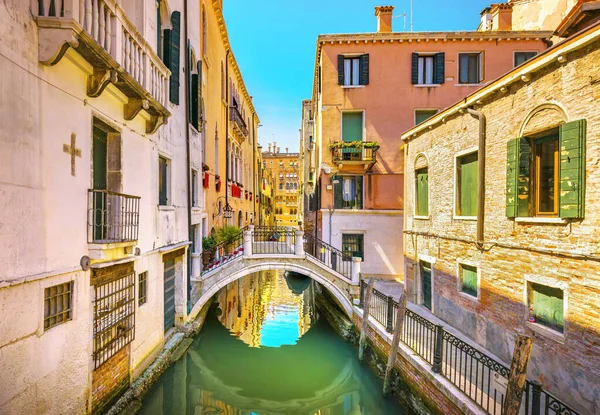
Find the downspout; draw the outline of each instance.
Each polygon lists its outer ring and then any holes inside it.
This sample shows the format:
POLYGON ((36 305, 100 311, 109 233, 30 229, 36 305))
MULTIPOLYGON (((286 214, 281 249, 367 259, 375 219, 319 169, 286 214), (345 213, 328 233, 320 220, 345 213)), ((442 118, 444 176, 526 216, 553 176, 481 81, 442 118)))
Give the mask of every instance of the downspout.
MULTIPOLYGON (((187 97, 185 105, 186 119, 186 160, 187 172, 186 176, 187 182, 187 195, 188 205, 187 212, 188 234, 188 238, 195 250, 196 248, 193 243, 194 239, 191 220, 192 194, 191 190, 190 137, 189 125, 190 121, 190 106, 191 94, 189 82, 189 78, 191 74, 191 61, 189 61, 189 53, 186 49, 186 75, 185 79, 186 97, 187 97)), ((192 256, 188 248, 187 275, 187 280, 186 301, 187 309, 190 310, 191 286, 192 256)), ((188 1, 184 0, 184 28, 186 43, 189 48, 188 25, 188 1)))
POLYGON ((484 246, 484 225, 485 193, 485 149, 486 127, 486 116, 481 112, 471 108, 467 108, 467 112, 472 116, 478 118, 479 122, 478 162, 478 200, 477 209, 477 240, 476 245, 478 249, 482 250, 484 246))
MULTIPOLYGON (((229 205, 228 200, 228 191, 229 169, 229 129, 229 110, 230 112, 229 103, 229 78, 228 73, 229 59, 228 59, 230 51, 229 48, 226 52, 225 69, 226 103, 225 133, 226 135, 226 147, 225 152, 226 160, 225 164, 226 170, 225 179, 226 185, 225 190, 226 192, 225 197, 226 201, 225 208, 226 210, 229 205)), ((228 225, 226 218, 226 225, 228 225)))

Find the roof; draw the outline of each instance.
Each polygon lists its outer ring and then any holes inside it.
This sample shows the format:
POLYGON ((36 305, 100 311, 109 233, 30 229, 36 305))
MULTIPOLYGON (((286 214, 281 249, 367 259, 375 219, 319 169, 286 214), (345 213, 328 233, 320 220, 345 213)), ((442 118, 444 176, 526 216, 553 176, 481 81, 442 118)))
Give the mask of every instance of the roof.
POLYGON ((566 54, 578 50, 600 39, 600 21, 590 27, 557 44, 493 81, 430 118, 405 132, 401 136, 404 141, 415 137, 423 132, 434 128, 438 124, 445 122, 446 118, 457 113, 463 112, 466 108, 482 104, 485 99, 498 92, 504 93, 508 90, 508 86, 516 82, 528 82, 532 74, 556 62, 563 63, 567 61, 566 54))

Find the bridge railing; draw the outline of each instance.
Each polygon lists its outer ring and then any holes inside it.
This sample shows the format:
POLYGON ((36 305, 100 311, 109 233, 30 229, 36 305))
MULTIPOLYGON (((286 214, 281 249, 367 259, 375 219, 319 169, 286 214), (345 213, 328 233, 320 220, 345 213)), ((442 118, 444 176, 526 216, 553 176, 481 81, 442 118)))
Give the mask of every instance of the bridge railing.
POLYGON ((205 273, 219 267, 241 255, 244 253, 244 232, 248 230, 248 226, 240 229, 239 233, 226 240, 219 243, 213 250, 212 259, 207 266, 203 269, 202 273, 205 273))
POLYGON ((304 235, 304 250, 306 253, 333 270, 343 275, 348 278, 352 279, 353 259, 351 255, 345 254, 340 250, 309 234, 304 235))
POLYGON ((252 231, 252 254, 268 254, 272 255, 281 254, 295 254, 296 232, 293 228, 279 227, 255 227, 252 231))

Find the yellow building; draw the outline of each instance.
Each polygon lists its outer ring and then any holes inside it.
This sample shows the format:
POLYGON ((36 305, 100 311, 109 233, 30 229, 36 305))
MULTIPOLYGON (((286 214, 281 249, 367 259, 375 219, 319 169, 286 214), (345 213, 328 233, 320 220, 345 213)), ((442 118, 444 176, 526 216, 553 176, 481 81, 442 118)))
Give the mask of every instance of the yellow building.
POLYGON ((259 144, 257 154, 257 179, 259 183, 259 189, 257 190, 259 194, 259 208, 257 222, 259 226, 274 226, 275 216, 274 198, 275 184, 275 179, 271 171, 265 167, 262 155, 262 147, 259 144))
POLYGON ((262 153, 264 169, 270 173, 274 178, 275 189, 274 196, 275 226, 288 226, 297 227, 301 225, 299 221, 300 213, 300 203, 302 172, 299 153, 290 153, 287 147, 285 153, 280 153, 280 148, 276 146, 276 142, 268 145, 268 151, 262 153))

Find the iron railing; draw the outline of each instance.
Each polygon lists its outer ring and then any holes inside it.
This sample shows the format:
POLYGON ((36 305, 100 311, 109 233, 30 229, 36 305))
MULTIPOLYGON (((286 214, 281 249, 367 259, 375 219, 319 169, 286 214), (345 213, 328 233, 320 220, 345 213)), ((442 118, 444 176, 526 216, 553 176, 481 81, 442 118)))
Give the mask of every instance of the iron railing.
POLYGON ((202 270, 202 274, 215 269, 229 262, 239 256, 243 254, 244 250, 243 245, 243 232, 249 229, 247 226, 239 230, 239 232, 226 240, 221 242, 209 252, 211 257, 207 266, 202 270))
POLYGON ((374 145, 374 142, 356 142, 356 147, 338 147, 342 142, 334 142, 332 145, 332 157, 334 162, 354 161, 359 162, 375 162, 377 151, 379 147, 374 145))
POLYGON ((90 189, 88 192, 88 243, 113 243, 134 241, 138 240, 139 217, 140 197, 117 193, 104 190, 98 190, 90 189))
POLYGON ((236 106, 231 106, 230 109, 230 119, 243 135, 246 136, 248 135, 248 129, 246 123, 243 118, 236 106))
MULTIPOLYGON (((437 325, 424 317, 406 308, 401 341, 432 366, 432 371, 441 374, 486 412, 492 414, 500 414, 503 409, 505 390, 502 385, 506 384, 510 371, 508 367, 445 330, 442 325, 437 325)), ((527 381, 523 397, 520 413, 526 415, 578 415, 578 413, 550 393, 543 390, 537 382, 527 381)), ((370 316, 385 327, 388 332, 392 332, 396 324, 396 316, 399 303, 373 288, 369 310, 370 316)), ((360 307, 364 309, 364 294, 368 284, 361 280, 360 287, 360 307)))
POLYGON ((294 254, 295 250, 295 230, 291 228, 281 227, 256 227, 253 232, 252 235, 253 240, 252 247, 253 254, 294 254))
POLYGON ((309 234, 304 234, 304 247, 305 253, 311 256, 329 268, 348 278, 352 279, 352 258, 348 255, 344 254, 341 250, 337 249, 332 246, 309 234))

